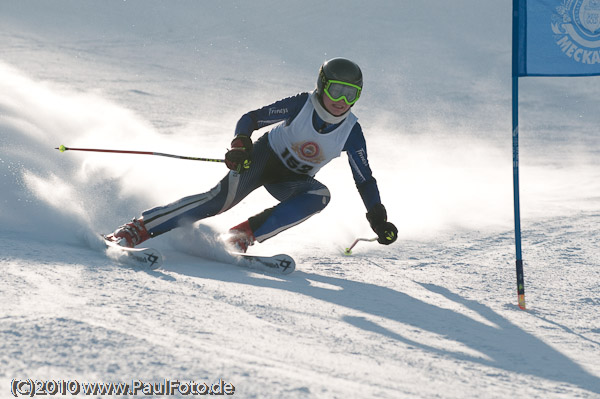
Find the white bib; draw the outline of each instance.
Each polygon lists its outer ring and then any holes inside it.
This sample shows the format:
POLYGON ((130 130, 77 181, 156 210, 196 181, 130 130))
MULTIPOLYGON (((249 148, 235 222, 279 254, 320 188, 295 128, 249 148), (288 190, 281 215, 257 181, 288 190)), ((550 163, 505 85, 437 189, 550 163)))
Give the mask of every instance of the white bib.
POLYGON ((330 133, 320 133, 315 130, 312 122, 314 107, 309 97, 300 112, 289 126, 285 126, 285 122, 278 125, 269 132, 268 137, 270 145, 281 161, 292 171, 313 176, 326 164, 340 155, 350 133, 357 120, 356 116, 350 112, 341 124, 330 133))

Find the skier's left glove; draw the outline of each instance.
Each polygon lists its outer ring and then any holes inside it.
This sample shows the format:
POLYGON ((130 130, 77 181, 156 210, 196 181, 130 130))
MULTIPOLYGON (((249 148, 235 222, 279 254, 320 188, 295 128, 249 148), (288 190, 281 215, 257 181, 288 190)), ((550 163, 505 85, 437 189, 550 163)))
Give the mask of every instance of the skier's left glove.
POLYGON ((226 152, 225 159, 225 163, 228 168, 239 173, 241 173, 249 169, 251 162, 251 158, 253 146, 252 140, 248 136, 242 135, 238 135, 233 140, 231 144, 231 149, 226 152))
POLYGON ((398 231, 394 224, 387 221, 387 213, 383 204, 378 204, 373 206, 366 215, 371 227, 378 237, 377 241, 381 244, 388 245, 396 241, 398 233, 398 231))

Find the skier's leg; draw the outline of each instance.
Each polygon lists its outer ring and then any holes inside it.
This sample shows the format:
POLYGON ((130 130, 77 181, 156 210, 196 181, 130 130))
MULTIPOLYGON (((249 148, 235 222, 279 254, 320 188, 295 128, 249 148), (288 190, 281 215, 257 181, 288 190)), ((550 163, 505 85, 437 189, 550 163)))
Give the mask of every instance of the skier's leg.
POLYGON ((307 176, 297 180, 268 184, 264 186, 274 197, 282 202, 274 207, 266 210, 252 217, 248 220, 251 229, 257 241, 262 242, 271 237, 306 220, 310 217, 324 209, 329 202, 330 198, 330 193, 327 187, 312 177, 307 176))
POLYGON ((266 137, 264 136, 255 143, 251 167, 243 173, 230 172, 212 189, 205 193, 189 196, 176 201, 168 205, 154 208, 142 213, 144 222, 151 236, 156 236, 184 224, 190 224, 196 221, 222 213, 230 209, 257 188, 263 185, 263 177, 267 163, 271 154, 266 137))
POLYGON ((153 208, 142 213, 142 217, 120 227, 108 237, 115 237, 117 241, 122 238, 127 241, 128 246, 134 246, 147 239, 164 233, 182 225, 188 224, 226 211, 234 206, 254 190, 263 184, 263 173, 268 160, 271 155, 266 138, 258 140, 254 148, 251 169, 241 174, 230 172, 212 189, 207 192, 186 197, 167 205, 153 208), (142 236, 141 240, 129 238, 131 226, 141 226, 141 232, 137 235, 142 236))
POLYGON ((214 188, 207 192, 186 197, 167 205, 153 208, 143 212, 142 217, 149 234, 153 237, 171 230, 182 225, 190 224, 202 219, 219 214, 234 206, 258 186, 254 182, 253 176, 249 172, 240 175, 232 171, 222 179, 214 188))

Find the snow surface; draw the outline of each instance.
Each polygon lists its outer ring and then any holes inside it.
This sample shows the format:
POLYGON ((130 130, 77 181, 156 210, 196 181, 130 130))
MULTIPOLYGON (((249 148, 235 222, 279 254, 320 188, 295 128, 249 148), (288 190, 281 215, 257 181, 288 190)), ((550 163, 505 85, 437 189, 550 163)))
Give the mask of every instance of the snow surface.
POLYGON ((180 380, 212 383, 222 378, 236 386, 234 398, 600 398, 600 147, 599 78, 521 78, 521 197, 527 312, 517 309, 514 262, 510 98, 511 5, 509 1, 454 0, 386 1, 179 1, 1 0, 0 5, 0 286, 0 398, 10 397, 10 380, 24 378, 110 382, 180 380), (317 175, 332 191, 331 205, 307 222, 251 249, 253 253, 287 252, 298 260, 297 272, 284 277, 266 275, 190 255, 202 253, 219 260, 223 250, 210 238, 276 202, 261 188, 229 212, 203 222, 199 228, 173 231, 152 241, 166 256, 164 269, 149 273, 118 265, 103 255, 96 232, 108 232, 145 209, 212 188, 225 172, 224 165, 145 156, 58 152, 57 145, 140 150, 219 158, 228 145, 237 119, 246 111, 314 87, 318 65, 335 56, 347 56, 361 65, 365 76, 365 93, 355 108, 367 138, 370 160, 391 220, 400 228, 400 240, 390 248, 361 241, 349 258, 340 254, 356 237, 372 237, 344 155, 317 175))

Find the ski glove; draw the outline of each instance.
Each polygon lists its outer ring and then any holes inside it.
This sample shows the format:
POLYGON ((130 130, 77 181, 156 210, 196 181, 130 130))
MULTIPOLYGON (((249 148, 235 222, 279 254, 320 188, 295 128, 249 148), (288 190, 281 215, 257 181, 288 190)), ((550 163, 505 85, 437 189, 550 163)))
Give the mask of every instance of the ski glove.
POLYGON ((249 169, 251 162, 251 157, 253 145, 252 140, 248 136, 242 135, 237 135, 231 143, 231 149, 226 152, 225 159, 225 163, 228 168, 239 173, 241 173, 249 169))
POLYGON ((387 213, 383 204, 377 204, 371 208, 371 209, 366 215, 371 227, 378 237, 377 241, 381 244, 388 245, 396 241, 397 237, 398 231, 394 224, 387 221, 387 213))

